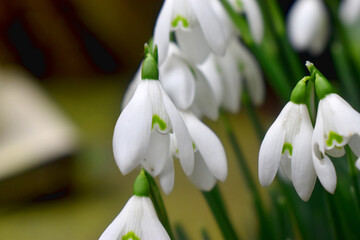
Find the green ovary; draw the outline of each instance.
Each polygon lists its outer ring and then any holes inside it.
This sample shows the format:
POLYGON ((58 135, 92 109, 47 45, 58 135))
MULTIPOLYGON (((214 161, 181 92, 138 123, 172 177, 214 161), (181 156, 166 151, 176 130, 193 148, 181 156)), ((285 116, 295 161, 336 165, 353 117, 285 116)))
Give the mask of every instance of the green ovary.
POLYGON ((156 115, 153 115, 152 120, 152 130, 155 124, 159 124, 158 125, 161 131, 165 131, 167 127, 167 125, 165 121, 161 119, 158 115, 154 114, 156 115))
POLYGON ((331 147, 334 140, 338 143, 341 144, 343 141, 343 137, 336 133, 332 131, 330 131, 329 134, 329 136, 326 142, 326 145, 330 147, 330 145, 331 147))
POLYGON ((287 149, 290 155, 291 157, 292 155, 293 147, 291 143, 284 143, 282 150, 282 155, 287 149))
POLYGON ((174 19, 171 24, 171 26, 175 28, 176 27, 178 26, 179 22, 182 22, 182 26, 185 28, 188 28, 189 27, 189 23, 187 19, 184 17, 180 15, 177 15, 174 19))
POLYGON ((134 232, 131 231, 129 232, 123 236, 122 235, 122 240, 140 240, 140 238, 136 236, 134 232))

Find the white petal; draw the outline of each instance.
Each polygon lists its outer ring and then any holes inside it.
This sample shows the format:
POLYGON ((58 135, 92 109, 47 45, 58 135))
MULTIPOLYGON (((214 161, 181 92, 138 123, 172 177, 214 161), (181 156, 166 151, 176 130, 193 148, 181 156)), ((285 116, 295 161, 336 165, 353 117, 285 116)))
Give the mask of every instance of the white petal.
POLYGON ((170 29, 172 13, 173 4, 173 0, 165 0, 161 10, 157 19, 154 31, 154 42, 158 47, 158 56, 159 66, 162 64, 165 59, 167 55, 168 48, 170 35, 170 29))
POLYGON ((210 54, 208 58, 199 66, 200 71, 204 74, 211 88, 215 98, 217 106, 221 107, 220 106, 223 98, 224 92, 223 87, 223 83, 219 72, 217 68, 217 63, 216 63, 214 54, 210 54))
POLYGON ((123 110, 128 103, 130 101, 134 94, 141 80, 141 70, 142 64, 141 62, 140 66, 137 71, 134 77, 130 83, 124 95, 122 102, 121 109, 123 110))
POLYGON ((324 5, 322 1, 306 0, 302 0, 300 1, 296 1, 289 11, 287 28, 288 30, 290 41, 296 50, 302 50, 309 49, 311 46, 311 51, 316 54, 320 53, 324 49, 327 38, 328 32, 328 18, 326 10, 324 5))
POLYGON ((326 154, 330 155, 330 156, 338 158, 344 156, 345 154, 345 149, 343 147, 339 147, 335 146, 333 148, 328 150, 327 148, 326 153, 326 154))
POLYGON ((239 112, 241 94, 242 90, 241 79, 238 62, 231 51, 227 51, 226 55, 223 57, 218 57, 218 61, 223 79, 224 94, 223 101, 223 105, 225 109, 233 113, 239 112))
POLYGON ((360 171, 360 158, 358 158, 355 163, 356 166, 359 171, 360 171))
POLYGON ((148 86, 147 81, 142 81, 139 85, 133 97, 120 115, 115 127, 113 139, 113 146, 114 156, 117 164, 123 174, 126 174, 136 167, 144 156, 150 136, 152 115, 151 110, 151 105, 149 101, 147 92, 148 86))
POLYGON ((285 131, 283 127, 283 124, 288 114, 290 104, 288 103, 281 112, 275 121, 269 129, 266 134, 260 147, 259 156, 259 160, 258 173, 261 186, 265 186, 270 185, 274 178, 279 167, 279 163, 281 158, 283 145, 285 140, 285 131))
POLYGON ((319 179, 321 183, 328 192, 332 193, 335 191, 337 179, 335 169, 330 159, 325 155, 324 136, 324 129, 323 120, 321 114, 319 114, 320 109, 320 105, 319 103, 318 113, 314 130, 312 138, 312 155, 314 167, 319 179))
POLYGON ((142 197, 132 196, 128 201, 119 214, 107 228, 104 232, 100 237, 99 240, 109 240, 120 239, 124 235, 131 231, 135 233, 139 237, 141 237, 141 222, 143 213, 142 202, 142 197))
POLYGON ((358 22, 360 15, 360 1, 358 0, 342 0, 339 7, 339 12, 340 18, 344 23, 348 24, 352 24, 356 23, 357 20, 358 22))
POLYGON ((168 159, 165 166, 163 170, 160 174, 159 177, 159 181, 162 188, 165 194, 170 194, 173 188, 174 184, 174 167, 173 160, 171 156, 168 156, 168 159))
POLYGON ((186 55, 191 62, 196 63, 201 63, 206 59, 210 52, 211 51, 209 46, 201 30, 200 26, 196 24, 190 29, 192 30, 185 31, 181 29, 179 29, 175 31, 176 39, 184 55, 186 55))
POLYGON ((253 103, 258 106, 264 102, 265 96, 265 85, 261 69, 256 59, 246 47, 238 41, 234 39, 229 47, 233 53, 237 55, 238 60, 243 68, 243 73, 246 85, 245 85, 248 92, 253 103))
POLYGON ((293 144, 292 165, 291 163, 292 175, 292 181, 295 188, 298 194, 302 200, 307 201, 310 197, 314 187, 316 180, 316 175, 315 170, 313 165, 311 149, 311 141, 308 140, 311 139, 313 131, 312 125, 306 105, 302 104, 300 105, 301 117, 300 130, 298 135, 295 139, 293 144))
POLYGON ((262 14, 257 2, 254 0, 242 0, 244 5, 244 9, 246 13, 246 15, 248 19, 249 24, 251 33, 254 38, 255 42, 259 45, 262 41, 264 33, 264 28, 263 23, 262 14))
POLYGON ((233 25, 232 21, 220 1, 216 0, 211 0, 210 2, 211 6, 219 20, 221 27, 223 31, 226 44, 226 45, 229 43, 230 39, 234 37, 235 35, 236 30, 233 25))
POLYGON ((218 107, 216 103, 216 100, 215 95, 206 79, 204 75, 200 70, 194 69, 195 71, 196 81, 195 83, 196 87, 196 91, 194 103, 191 109, 196 111, 194 112, 198 112, 215 121, 218 117, 218 107))
POLYGON ((199 151, 202 157, 202 158, 210 172, 218 179, 221 181, 225 181, 228 172, 225 151, 219 139, 212 130, 190 113, 184 113, 183 116, 192 138, 194 142, 196 147, 199 151))
POLYGON ((193 152, 192 141, 188 130, 180 114, 169 98, 164 91, 163 97, 165 106, 170 118, 172 124, 178 147, 180 161, 183 169, 186 175, 190 175, 192 173, 194 166, 194 156, 193 152))
POLYGON ((358 134, 354 134, 356 135, 353 135, 350 139, 348 143, 352 151, 355 155, 359 157, 360 155, 360 136, 358 134))
POLYGON ((216 178, 212 175, 199 152, 195 152, 195 165, 193 173, 189 176, 188 176, 192 183, 200 189, 204 191, 209 191, 215 186, 216 182, 216 178))
POLYGON ((170 240, 170 238, 167 233, 165 229, 162 225, 158 218, 156 213, 152 202, 150 198, 144 197, 142 198, 143 204, 143 217, 141 227, 142 231, 142 235, 139 239, 146 240, 151 240, 155 239, 162 240, 170 240))
POLYGON ((193 10, 198 20, 201 27, 203 33, 210 47, 215 54, 222 56, 225 54, 226 44, 226 40, 222 29, 219 20, 214 12, 211 8, 209 3, 205 0, 200 0, 192 1, 194 0, 189 0, 189 2, 193 8, 193 10))
POLYGON ((291 159, 288 152, 286 152, 282 154, 281 157, 279 167, 280 165, 281 172, 286 179, 287 180, 291 182, 292 180, 291 163, 291 159))
POLYGON ((154 129, 151 133, 150 138, 145 156, 144 157, 141 162, 141 165, 145 168, 147 172, 153 176, 158 176, 163 169, 168 159, 168 157, 170 153, 170 134, 162 134, 155 130, 154 129))
POLYGON ((190 107, 194 100, 195 96, 195 82, 194 77, 186 63, 180 59, 174 56, 173 57, 169 56, 160 69, 160 80, 162 84, 164 89, 171 99, 176 106, 181 109, 186 109, 190 107))

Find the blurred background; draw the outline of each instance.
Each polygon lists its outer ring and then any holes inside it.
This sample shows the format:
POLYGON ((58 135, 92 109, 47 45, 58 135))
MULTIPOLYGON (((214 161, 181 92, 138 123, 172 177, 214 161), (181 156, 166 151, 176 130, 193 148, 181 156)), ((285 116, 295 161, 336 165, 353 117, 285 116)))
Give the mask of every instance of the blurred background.
MULTIPOLYGON (((119 114, 122 96, 142 60, 144 43, 150 39, 158 13, 162 4, 161 0, 126 1, 122 0, 15 0, 0 1, 0 239, 97 239, 119 212, 132 194, 132 185, 137 172, 122 176, 115 163, 112 152, 112 133, 119 114)), ((220 233, 200 192, 188 181, 177 162, 174 192, 163 198, 172 224, 182 224, 193 239, 199 239, 201 229, 206 228, 214 239, 220 239, 220 233)), ((229 162, 229 176, 226 182, 220 184, 234 224, 245 239, 256 238, 257 225, 252 202, 230 150, 221 124, 205 120, 224 142, 229 162)), ((246 115, 242 112, 230 118, 236 127, 238 137, 254 175, 257 176, 257 158, 259 143, 246 115)), ((258 111, 263 120, 264 126, 268 127, 282 106, 268 87, 267 103, 258 111)), ((329 53, 325 52, 315 63, 331 79, 336 76, 329 65, 329 53)), ((291 1, 281 1, 285 12, 291 1)), ((303 59, 312 60, 308 55, 302 55, 303 59)))

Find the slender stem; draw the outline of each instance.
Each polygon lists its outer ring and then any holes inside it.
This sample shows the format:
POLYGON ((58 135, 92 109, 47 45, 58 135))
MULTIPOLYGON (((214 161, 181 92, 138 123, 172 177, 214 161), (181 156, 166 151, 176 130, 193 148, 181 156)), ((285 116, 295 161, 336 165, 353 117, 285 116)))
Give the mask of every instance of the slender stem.
POLYGON ((359 183, 358 172, 355 166, 355 159, 354 155, 351 150, 349 146, 348 145, 344 148, 346 149, 347 158, 349 166, 351 181, 352 179, 352 185, 354 192, 354 200, 356 208, 356 211, 360 217, 360 212, 359 208, 360 202, 360 188, 359 183))
POLYGON ((302 65, 298 56, 290 45, 287 38, 286 34, 284 17, 280 8, 279 4, 277 0, 263 0, 258 2, 261 8, 266 22, 268 22, 269 28, 272 32, 275 37, 276 43, 279 48, 279 54, 281 54, 281 58, 284 65, 288 67, 284 69, 289 69, 292 84, 296 84, 299 79, 304 75, 304 70, 302 65))
POLYGON ((341 223, 339 214, 337 210, 335 201, 334 196, 333 196, 327 192, 323 191, 325 192, 325 198, 328 206, 329 216, 329 220, 332 225, 332 228, 330 229, 333 229, 335 238, 338 239, 346 239, 344 236, 344 231, 343 231, 341 223))
POLYGON ((335 0, 325 0, 325 2, 328 6, 331 18, 335 27, 336 35, 339 39, 344 49, 344 52, 348 59, 349 59, 349 63, 352 70, 358 80, 360 80, 360 59, 357 53, 357 52, 352 50, 351 42, 349 38, 348 34, 342 23, 341 23, 339 19, 338 14, 339 1, 335 0))
POLYGON ((265 239, 273 239, 275 238, 273 230, 268 219, 268 216, 265 210, 260 194, 252 177, 244 156, 235 135, 229 120, 226 114, 221 110, 221 118, 225 126, 227 134, 238 161, 240 168, 254 200, 256 210, 259 218, 261 230, 262 238, 265 239))
POLYGON ((223 201, 221 197, 220 192, 217 185, 209 192, 203 191, 202 192, 202 193, 208 204, 223 235, 224 239, 235 239, 233 240, 239 239, 233 227, 229 218, 223 201))
POLYGON ((154 179, 149 173, 145 171, 145 174, 147 178, 150 185, 150 198, 151 198, 160 221, 166 230, 171 239, 175 239, 172 230, 167 213, 163 200, 161 196, 160 191, 154 179))
POLYGON ((332 56, 338 76, 342 84, 342 88, 344 92, 352 106, 359 110, 360 105, 359 101, 359 97, 357 91, 357 85, 354 77, 351 70, 348 58, 347 59, 346 54, 343 47, 339 42, 335 40, 332 44, 331 47, 331 52, 332 56))
POLYGON ((249 117, 254 127, 256 133, 259 140, 261 142, 265 135, 265 132, 257 115, 254 107, 252 103, 247 90, 243 92, 243 101, 242 101, 244 104, 249 117))
POLYGON ((257 45, 251 35, 250 30, 248 24, 244 15, 240 15, 236 13, 227 0, 220 0, 232 20, 236 28, 238 28, 241 33, 241 38, 250 49, 256 57, 268 77, 269 82, 274 91, 278 94, 283 101, 287 101, 290 95, 291 91, 290 83, 288 82, 288 78, 284 72, 283 66, 281 62, 278 58, 276 54, 272 52, 267 48, 262 45, 257 45))

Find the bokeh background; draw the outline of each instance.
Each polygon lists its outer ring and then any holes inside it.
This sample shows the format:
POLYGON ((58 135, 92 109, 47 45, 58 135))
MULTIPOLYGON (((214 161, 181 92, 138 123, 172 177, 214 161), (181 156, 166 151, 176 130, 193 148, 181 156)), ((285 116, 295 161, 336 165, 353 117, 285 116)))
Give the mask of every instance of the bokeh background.
MULTIPOLYGON (((13 0, 0 2, 0 239, 97 239, 119 212, 132 194, 132 184, 138 172, 122 176, 115 163, 112 153, 112 133, 119 114, 122 96, 143 58, 143 45, 151 38, 156 18, 162 4, 161 0, 141 0, 135 1, 113 0, 13 0)), ((222 239, 219 230, 200 192, 187 179, 177 162, 174 192, 163 198, 172 224, 181 224, 193 239, 199 239, 201 230, 206 229, 214 239, 222 239)), ((226 183, 220 183, 232 219, 239 233, 247 240, 257 237, 257 224, 252 201, 227 142, 222 124, 205 119, 206 123, 220 136, 226 149, 229 163, 229 174, 226 183)), ((231 116, 231 120, 236 128, 236 134, 244 150, 253 175, 257 177, 257 157, 259 144, 248 117, 242 110, 238 115, 231 116)), ((268 86, 266 103, 258 111, 265 127, 269 126, 282 106, 268 86)), ((335 76, 329 60, 329 53, 325 52, 315 63, 331 78, 335 76)), ((281 1, 285 12, 292 1, 281 1)), ((311 60, 311 56, 303 54, 301 58, 311 60)))

